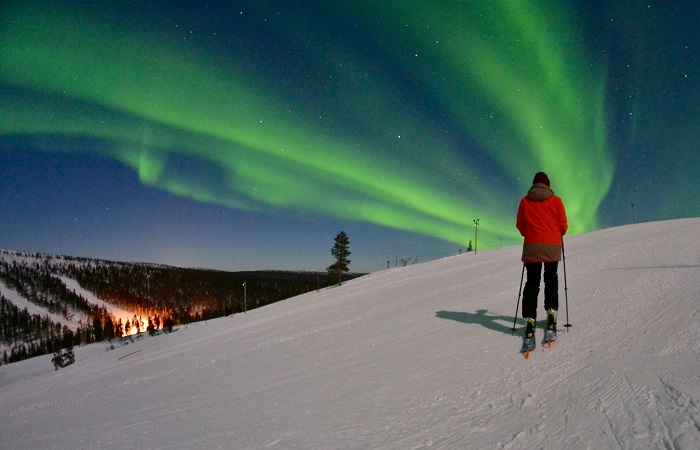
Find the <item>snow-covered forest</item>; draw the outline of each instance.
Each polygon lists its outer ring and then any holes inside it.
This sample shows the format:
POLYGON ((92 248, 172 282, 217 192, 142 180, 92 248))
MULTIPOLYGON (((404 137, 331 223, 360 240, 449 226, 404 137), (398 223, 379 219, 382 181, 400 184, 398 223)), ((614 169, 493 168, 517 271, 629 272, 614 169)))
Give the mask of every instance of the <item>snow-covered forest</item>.
POLYGON ((148 264, 115 262, 82 258, 24 253, 0 250, 0 365, 86 344, 213 318, 253 309, 328 285, 329 281, 325 273, 264 271, 236 273, 148 264))

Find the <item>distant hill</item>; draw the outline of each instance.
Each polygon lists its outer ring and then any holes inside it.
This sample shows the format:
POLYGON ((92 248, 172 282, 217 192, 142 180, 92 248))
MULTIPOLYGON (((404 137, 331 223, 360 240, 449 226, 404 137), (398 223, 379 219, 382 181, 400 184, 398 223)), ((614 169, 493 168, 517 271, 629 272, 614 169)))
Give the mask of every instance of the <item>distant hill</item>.
MULTIPOLYGON (((175 325, 205 320, 253 309, 329 286, 327 272, 258 271, 234 272, 176 267, 144 263, 127 263, 77 257, 36 254, 0 250, 0 362, 7 363, 52 352, 59 348, 83 344, 145 331, 148 327, 161 328, 166 324, 175 325)), ((347 279, 357 278, 363 274, 348 274, 347 279)))

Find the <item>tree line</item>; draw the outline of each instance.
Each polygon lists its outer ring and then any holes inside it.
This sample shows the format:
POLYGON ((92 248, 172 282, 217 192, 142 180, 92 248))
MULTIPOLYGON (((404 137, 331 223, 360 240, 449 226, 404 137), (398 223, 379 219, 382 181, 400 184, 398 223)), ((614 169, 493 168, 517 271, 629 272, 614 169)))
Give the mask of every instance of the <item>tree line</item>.
MULTIPOLYGON (((0 251, 0 282, 29 301, 69 320, 77 316, 82 318, 75 331, 44 316, 30 314, 26 308, 21 310, 4 297, 0 303, 0 343, 5 348, 2 363, 8 363, 90 343, 124 337, 134 332, 148 332, 152 334, 159 329, 171 329, 175 326, 241 312, 259 307, 328 286, 331 282, 324 272, 294 272, 276 271, 230 272, 202 269, 192 269, 140 263, 125 263, 91 259, 0 251), (133 313, 134 317, 124 322, 111 316, 106 308, 97 306, 67 287, 60 277, 66 277, 77 281, 81 287, 103 301, 133 313)), ((361 274, 350 274, 346 278, 357 277, 361 274)))
POLYGON ((2 364, 6 364, 45 354, 51 353, 61 348, 70 348, 79 343, 82 334, 79 330, 76 334, 66 326, 51 321, 48 316, 30 315, 27 308, 20 309, 0 294, 0 338, 5 347, 2 357, 2 364))

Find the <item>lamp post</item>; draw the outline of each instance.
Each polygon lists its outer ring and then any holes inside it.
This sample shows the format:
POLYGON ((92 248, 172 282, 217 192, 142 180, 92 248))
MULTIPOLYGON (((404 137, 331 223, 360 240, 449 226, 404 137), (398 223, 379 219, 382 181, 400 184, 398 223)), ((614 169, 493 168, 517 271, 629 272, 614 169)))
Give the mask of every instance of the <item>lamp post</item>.
POLYGON ((475 254, 476 254, 478 246, 478 233, 479 219, 478 219, 473 220, 473 221, 475 225, 475 241, 474 250, 475 254))
POLYGON ((247 283, 245 282, 243 283, 244 291, 244 314, 247 314, 247 283))

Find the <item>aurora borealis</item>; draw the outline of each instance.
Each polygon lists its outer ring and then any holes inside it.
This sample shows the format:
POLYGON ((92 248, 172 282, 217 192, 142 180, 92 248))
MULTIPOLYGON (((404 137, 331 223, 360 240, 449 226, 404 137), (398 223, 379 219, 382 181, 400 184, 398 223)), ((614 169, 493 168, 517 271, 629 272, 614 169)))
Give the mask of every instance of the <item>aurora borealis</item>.
MULTIPOLYGON (((412 239, 430 238, 436 247, 464 248, 473 235, 473 219, 480 218, 480 248, 519 243, 513 221, 519 200, 538 170, 549 172, 555 192, 564 200, 573 234, 628 222, 629 202, 637 202, 641 221, 699 214, 693 174, 699 167, 692 137, 698 137, 697 34, 690 21, 659 41, 678 50, 661 67, 638 37, 668 32, 658 24, 697 13, 663 5, 613 2, 590 6, 575 1, 563 9, 560 2, 381 1, 325 2, 255 1, 110 3, 13 1, 3 5, 0 20, 0 153, 31 171, 26 153, 69 165, 88 160, 95 184, 118 165, 138 175, 119 200, 140 203, 144 192, 156 191, 174 205, 202 205, 212 209, 192 211, 206 233, 209 219, 241 240, 226 250, 234 255, 264 239, 266 224, 278 222, 294 228, 286 238, 319 231, 311 223, 324 224, 318 254, 302 268, 322 269, 333 235, 345 228, 353 245, 375 249, 377 261, 385 261, 404 246, 410 255, 412 239), (677 187, 661 185, 652 168, 668 159, 671 147, 673 159, 664 165, 664 177, 672 173, 677 187), (649 102, 651 85, 673 91, 673 104, 659 94, 649 102), (670 82, 662 82, 669 66, 678 71, 670 82), (225 211, 227 219, 207 217, 213 211, 225 211)), ((231 269, 251 268, 245 261, 227 262, 214 258, 158 256, 150 252, 141 259, 231 269)), ((102 223, 93 240, 129 240, 130 220, 149 222, 148 217, 119 217, 118 232, 102 223)), ((17 237, 16 231, 4 229, 0 247, 46 252, 17 237)), ((23 215, 21 204, 9 201, 7 214, 23 215)), ((285 265, 274 258, 253 263, 275 268, 285 265)), ((177 254, 177 237, 165 239, 170 253, 177 254)), ((378 270, 382 264, 373 261, 355 270, 378 270)), ((211 252, 205 240, 189 252, 211 252)), ((16 182, 0 192, 8 197, 19 188, 16 182)), ((219 252, 226 238, 212 239, 219 252)), ((15 219, 12 226, 35 226, 15 219)), ((68 243, 61 253, 74 254, 68 243)), ((139 258, 138 251, 123 258, 139 258)))

